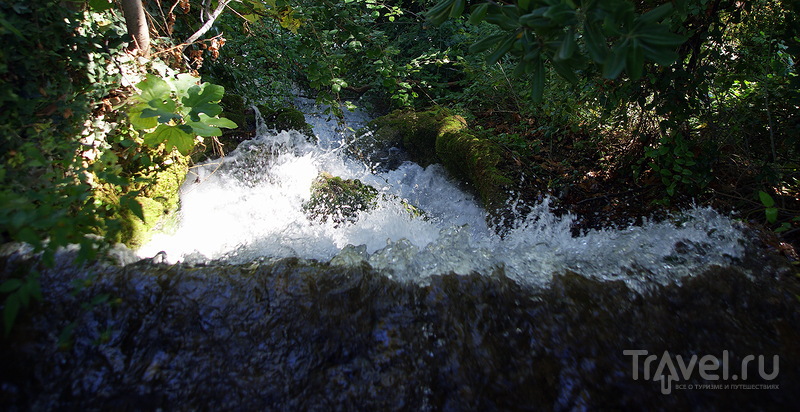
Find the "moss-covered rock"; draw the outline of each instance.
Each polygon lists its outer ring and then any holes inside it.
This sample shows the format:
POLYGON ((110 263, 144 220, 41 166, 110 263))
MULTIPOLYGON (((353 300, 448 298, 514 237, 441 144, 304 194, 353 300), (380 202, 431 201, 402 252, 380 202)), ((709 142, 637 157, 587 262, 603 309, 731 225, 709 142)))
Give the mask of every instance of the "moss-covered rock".
POLYGON ((179 190, 189 169, 189 157, 175 154, 170 157, 171 164, 154 173, 152 184, 143 187, 139 195, 135 199, 142 207, 142 211, 145 219, 143 221, 129 210, 121 210, 119 218, 122 223, 122 229, 118 240, 128 246, 135 249, 141 246, 149 240, 154 230, 173 214, 179 207, 179 190))
POLYGON ((309 141, 315 143, 316 139, 312 128, 305 120, 305 115, 297 109, 293 107, 285 107, 276 109, 272 109, 264 105, 256 106, 265 122, 265 126, 269 129, 281 131, 290 130, 295 130, 301 133, 307 137, 309 141))
POLYGON ((506 194, 512 182, 501 169, 503 149, 494 142, 476 136, 468 129, 466 120, 447 109, 438 107, 423 112, 397 111, 374 120, 368 127, 369 132, 362 132, 352 146, 351 153, 374 163, 378 163, 387 158, 398 167, 400 162, 391 158, 391 148, 401 148, 406 154, 408 159, 424 166, 434 163, 441 163, 449 173, 472 188, 491 212, 505 204, 506 194))
POLYGON ((512 182, 500 168, 502 161, 502 155, 501 148, 493 142, 476 137, 467 130, 463 129, 444 133, 437 138, 436 145, 436 153, 444 167, 455 177, 470 184, 478 195, 486 208, 492 211, 504 206, 507 194, 512 182))
POLYGON ((399 165, 406 158, 398 159, 399 153, 392 153, 392 148, 402 148, 406 153, 408 158, 423 166, 440 162, 436 152, 436 139, 444 133, 461 129, 466 126, 466 122, 459 116, 454 115, 450 110, 444 108, 436 107, 429 110, 421 112, 398 110, 374 120, 367 126, 368 133, 361 133, 351 147, 351 153, 374 164, 382 164, 384 168, 390 169, 399 165))
POLYGON ((338 224, 355 221, 359 212, 372 209, 377 205, 378 190, 356 179, 343 179, 322 171, 312 185, 310 199, 302 206, 311 220, 322 221, 331 220, 338 224))

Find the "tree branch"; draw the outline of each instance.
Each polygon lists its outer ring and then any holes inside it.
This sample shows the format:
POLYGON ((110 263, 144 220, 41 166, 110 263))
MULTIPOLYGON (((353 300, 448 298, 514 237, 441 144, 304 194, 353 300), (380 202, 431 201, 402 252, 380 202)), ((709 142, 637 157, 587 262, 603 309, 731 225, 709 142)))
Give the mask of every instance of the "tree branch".
POLYGON ((184 42, 184 49, 196 41, 211 29, 215 21, 223 11, 225 8, 232 0, 221 0, 218 4, 216 8, 213 12, 201 27, 184 42))

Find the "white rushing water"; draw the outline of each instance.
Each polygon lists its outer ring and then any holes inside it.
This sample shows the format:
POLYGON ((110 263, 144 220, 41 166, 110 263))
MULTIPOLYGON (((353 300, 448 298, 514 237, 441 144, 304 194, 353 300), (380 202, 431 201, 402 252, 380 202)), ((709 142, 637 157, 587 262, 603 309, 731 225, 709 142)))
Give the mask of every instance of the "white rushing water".
MULTIPOLYGON (((143 258, 165 251, 169 262, 223 259, 236 264, 259 258, 301 257, 345 265, 359 264, 364 261, 398 279, 422 281, 428 276, 443 273, 490 273, 502 267, 507 275, 524 283, 543 284, 554 274, 568 270, 605 279, 622 279, 634 285, 650 282, 666 283, 697 272, 710 265, 731 264, 744 253, 744 236, 734 222, 708 208, 694 208, 671 220, 618 229, 595 230, 573 237, 570 230, 574 217, 557 217, 550 212, 547 199, 526 216, 521 216, 513 229, 500 238, 485 224, 485 214, 472 195, 459 190, 438 164, 425 168, 409 162, 390 172, 375 172, 368 166, 345 155, 343 147, 348 130, 320 114, 306 115, 320 142, 310 145, 304 136, 294 131, 275 132, 260 130, 256 139, 244 143, 228 156, 193 168, 182 188, 180 222, 173 232, 158 234, 137 252, 143 258), (302 206, 311 196, 311 185, 321 171, 346 179, 358 179, 381 192, 376 209, 361 212, 354 223, 319 222, 308 218, 302 206), (415 217, 407 212, 406 203, 419 207, 426 215, 415 217)), ((346 127, 362 127, 365 118, 357 113, 348 115, 346 127)), ((306 105, 304 112, 313 113, 314 106, 306 105)))

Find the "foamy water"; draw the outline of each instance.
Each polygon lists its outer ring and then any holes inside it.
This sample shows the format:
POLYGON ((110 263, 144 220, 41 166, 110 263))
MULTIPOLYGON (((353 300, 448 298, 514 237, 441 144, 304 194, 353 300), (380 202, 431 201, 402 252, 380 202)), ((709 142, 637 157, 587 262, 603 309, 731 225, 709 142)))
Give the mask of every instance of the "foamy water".
POLYGON ((365 119, 356 113, 345 127, 327 119, 322 115, 306 115, 320 142, 316 145, 308 143, 303 135, 293 131, 274 132, 261 130, 257 138, 244 144, 225 158, 194 167, 182 188, 180 222, 173 232, 158 234, 137 252, 143 258, 165 251, 169 262, 223 259, 236 264, 258 258, 298 257, 348 265, 366 262, 394 278, 421 282, 430 275, 453 272, 461 274, 476 272, 488 274, 499 269, 518 281, 536 284, 547 282, 553 274, 568 270, 605 279, 621 279, 633 284, 672 282, 710 266, 734 263, 744 252, 744 237, 736 223, 708 208, 693 208, 670 220, 617 229, 594 230, 575 237, 570 232, 574 217, 552 215, 547 198, 526 216, 520 216, 514 227, 501 238, 485 224, 485 214, 472 195, 461 191, 438 164, 423 168, 409 161, 394 171, 375 173, 372 168, 343 154, 348 127, 360 127, 365 119), (301 207, 310 197, 312 183, 321 171, 346 179, 358 179, 381 192, 376 209, 359 213, 357 221, 347 225, 310 220, 301 207), (410 203, 426 213, 419 218, 409 214, 404 203, 410 203))

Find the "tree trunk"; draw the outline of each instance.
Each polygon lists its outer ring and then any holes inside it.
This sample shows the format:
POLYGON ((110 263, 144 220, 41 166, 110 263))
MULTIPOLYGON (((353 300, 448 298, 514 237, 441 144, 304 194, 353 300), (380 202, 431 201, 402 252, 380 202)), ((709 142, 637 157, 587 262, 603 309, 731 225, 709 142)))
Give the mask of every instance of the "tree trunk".
POLYGON ((129 49, 133 51, 137 51, 144 56, 149 56, 150 40, 149 29, 142 2, 142 0, 121 0, 124 15, 128 32, 134 40, 129 49))

